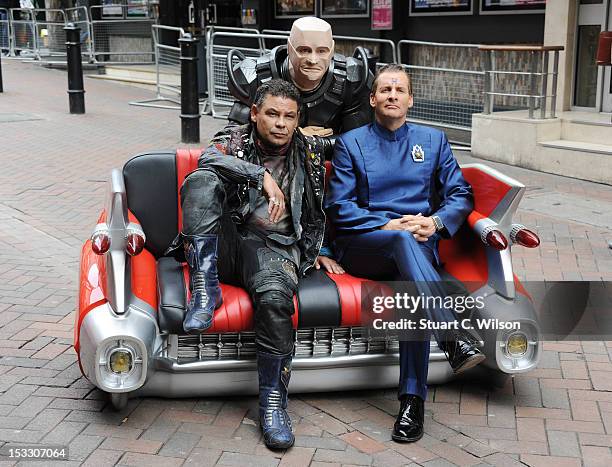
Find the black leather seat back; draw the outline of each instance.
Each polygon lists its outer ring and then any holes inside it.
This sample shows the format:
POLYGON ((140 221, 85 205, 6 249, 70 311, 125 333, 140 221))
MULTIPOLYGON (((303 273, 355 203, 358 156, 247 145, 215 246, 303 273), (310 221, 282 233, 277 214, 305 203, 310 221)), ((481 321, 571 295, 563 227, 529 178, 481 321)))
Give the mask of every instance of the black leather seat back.
POLYGON ((157 264, 158 287, 159 309, 158 321, 161 330, 165 332, 180 334, 184 333, 182 325, 184 317, 187 302, 185 278, 183 272, 182 264, 178 262, 173 258, 160 258, 157 264))
POLYGON ((128 207, 140 222, 146 236, 146 247, 156 258, 160 258, 178 233, 178 205, 176 155, 174 151, 139 154, 124 164, 123 173, 127 195, 128 207))

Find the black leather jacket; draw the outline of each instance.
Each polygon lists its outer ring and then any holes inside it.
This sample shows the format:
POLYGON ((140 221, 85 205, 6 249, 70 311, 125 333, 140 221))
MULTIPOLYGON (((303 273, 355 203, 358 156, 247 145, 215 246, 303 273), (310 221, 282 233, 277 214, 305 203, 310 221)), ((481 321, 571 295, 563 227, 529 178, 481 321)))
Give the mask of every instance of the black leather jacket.
MULTIPOLYGON (((291 164, 289 175, 291 180, 290 191, 290 204, 294 227, 301 255, 299 274, 303 275, 312 268, 323 243, 325 224, 325 216, 322 206, 324 191, 324 148, 321 139, 303 135, 300 131, 295 131, 290 148, 288 157, 296 156, 295 173, 291 173, 291 164)), ((214 136, 209 146, 201 155, 198 164, 199 168, 212 167, 226 179, 237 184, 237 189, 228 193, 227 201, 233 221, 240 225, 254 209, 257 198, 261 192, 265 170, 255 149, 254 134, 251 124, 241 126, 226 127, 214 136)))

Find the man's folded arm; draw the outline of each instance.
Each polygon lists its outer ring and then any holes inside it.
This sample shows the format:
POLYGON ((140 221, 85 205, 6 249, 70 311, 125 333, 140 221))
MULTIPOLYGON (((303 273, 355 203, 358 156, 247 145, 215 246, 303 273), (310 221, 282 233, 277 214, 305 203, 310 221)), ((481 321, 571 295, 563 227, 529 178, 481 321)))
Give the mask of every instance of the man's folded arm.
POLYGON ((261 191, 263 183, 263 177, 266 169, 260 166, 236 157, 229 157, 223 154, 216 144, 211 144, 202 154, 199 159, 198 164, 198 168, 212 168, 222 177, 231 183, 242 184, 246 184, 261 191))
POLYGON ((355 232, 372 230, 377 229, 388 223, 389 219, 384 216, 374 214, 369 210, 358 205, 356 192, 357 188, 356 171, 350 155, 341 137, 336 142, 332 164, 333 170, 326 196, 324 205, 327 213, 337 230, 355 232))
POLYGON ((433 214, 438 216, 444 225, 446 232, 441 232, 445 236, 451 236, 456 233, 472 210, 474 205, 472 188, 465 180, 460 169, 459 165, 453 155, 448 141, 445 135, 443 135, 441 145, 440 156, 436 178, 436 182, 439 196, 441 200, 440 208, 433 214))

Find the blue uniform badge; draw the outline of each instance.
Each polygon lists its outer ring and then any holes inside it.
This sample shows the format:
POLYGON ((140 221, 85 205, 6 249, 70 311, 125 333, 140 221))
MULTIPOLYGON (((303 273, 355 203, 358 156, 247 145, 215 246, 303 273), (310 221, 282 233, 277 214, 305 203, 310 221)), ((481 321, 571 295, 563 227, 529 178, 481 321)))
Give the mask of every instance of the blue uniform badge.
POLYGON ((424 157, 425 155, 423 150, 421 146, 419 145, 414 145, 411 152, 412 157, 414 162, 424 162, 424 157))

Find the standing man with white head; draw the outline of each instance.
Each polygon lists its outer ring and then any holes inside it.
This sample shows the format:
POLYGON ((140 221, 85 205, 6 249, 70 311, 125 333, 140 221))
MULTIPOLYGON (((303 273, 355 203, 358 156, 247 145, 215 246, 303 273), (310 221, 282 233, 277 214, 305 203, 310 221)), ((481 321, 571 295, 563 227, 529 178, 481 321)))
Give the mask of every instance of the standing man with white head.
POLYGON ((372 112, 368 102, 373 77, 368 67, 368 53, 363 47, 357 47, 353 58, 334 53, 334 43, 330 24, 320 18, 312 17, 303 17, 294 21, 287 44, 273 48, 270 53, 258 58, 246 58, 237 50, 230 51, 228 58, 228 88, 236 100, 230 112, 229 120, 239 124, 248 123, 249 109, 259 85, 271 79, 281 79, 291 82, 300 90, 303 103, 300 114, 300 125, 305 133, 327 136, 344 132, 371 122, 372 112), (241 60, 238 64, 232 65, 234 56, 240 56, 241 60))
POLYGON ((296 20, 293 24, 287 46, 289 62, 289 73, 295 85, 302 91, 311 91, 316 88, 327 71, 334 53, 334 42, 332 36, 331 26, 326 21, 313 17, 306 17, 296 20))

